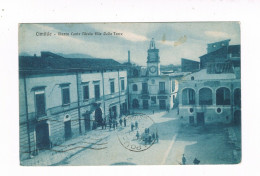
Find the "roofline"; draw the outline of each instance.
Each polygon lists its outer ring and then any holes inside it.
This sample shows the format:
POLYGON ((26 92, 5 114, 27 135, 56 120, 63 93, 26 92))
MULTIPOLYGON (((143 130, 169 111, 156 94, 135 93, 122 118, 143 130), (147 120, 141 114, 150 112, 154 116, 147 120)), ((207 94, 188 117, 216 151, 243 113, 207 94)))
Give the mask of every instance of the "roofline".
POLYGON ((225 39, 227 40, 223 40, 216 42, 208 43, 207 45, 218 43, 226 41, 229 41, 230 43, 231 39, 225 39))

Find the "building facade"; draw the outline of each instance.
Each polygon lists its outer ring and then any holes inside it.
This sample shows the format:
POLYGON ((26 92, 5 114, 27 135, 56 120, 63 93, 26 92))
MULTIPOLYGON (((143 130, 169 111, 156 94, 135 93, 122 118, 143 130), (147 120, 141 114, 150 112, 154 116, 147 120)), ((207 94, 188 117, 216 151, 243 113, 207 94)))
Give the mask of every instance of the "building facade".
POLYGON ((126 69, 119 63, 111 59, 84 59, 66 58, 47 52, 42 52, 41 57, 19 57, 19 84, 20 118, 20 158, 24 159, 36 154, 41 150, 50 148, 61 144, 65 141, 82 134, 101 125, 102 121, 112 119, 120 118, 122 114, 126 114, 128 110, 127 75, 126 69))
POLYGON ((182 78, 179 85, 179 116, 188 122, 193 125, 203 125, 206 123, 214 122, 235 123, 240 123, 241 119, 241 91, 240 68, 240 45, 229 46, 229 40, 225 40, 219 42, 208 44, 208 53, 200 57, 200 62, 201 70, 189 74, 183 77, 182 78))
POLYGON ((150 43, 149 49, 147 51, 148 55, 147 58, 147 67, 134 66, 130 66, 128 73, 129 95, 129 106, 134 109, 139 109, 137 108, 146 109, 160 109, 164 110, 168 109, 173 108, 177 94, 177 90, 175 87, 175 83, 176 77, 169 74, 160 74, 160 62, 159 49, 156 48, 155 43, 153 38, 150 43))

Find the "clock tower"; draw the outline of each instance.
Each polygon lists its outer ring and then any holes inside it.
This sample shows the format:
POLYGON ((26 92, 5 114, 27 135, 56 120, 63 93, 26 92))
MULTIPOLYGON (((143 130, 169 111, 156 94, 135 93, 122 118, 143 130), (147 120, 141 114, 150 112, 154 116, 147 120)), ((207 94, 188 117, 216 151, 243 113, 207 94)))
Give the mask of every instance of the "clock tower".
POLYGON ((148 52, 147 60, 147 64, 148 74, 150 76, 156 76, 160 75, 160 64, 159 49, 156 49, 155 44, 155 42, 153 38, 152 39, 150 42, 150 46, 147 52, 148 52))

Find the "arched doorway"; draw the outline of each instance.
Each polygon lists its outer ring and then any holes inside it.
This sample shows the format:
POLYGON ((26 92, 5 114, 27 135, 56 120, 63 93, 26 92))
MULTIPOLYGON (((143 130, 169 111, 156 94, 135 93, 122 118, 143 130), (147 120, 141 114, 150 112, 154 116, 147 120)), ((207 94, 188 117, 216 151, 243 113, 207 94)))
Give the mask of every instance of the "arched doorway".
POLYGON ((240 110, 236 110, 234 113, 234 122, 236 125, 240 125, 241 123, 241 111, 240 110))
POLYGON ((97 108, 95 111, 95 120, 97 124, 97 127, 102 125, 102 119, 103 121, 102 116, 102 112, 101 108, 97 108))
POLYGON ((132 103, 132 107, 135 108, 139 108, 139 101, 136 99, 134 99, 132 103))

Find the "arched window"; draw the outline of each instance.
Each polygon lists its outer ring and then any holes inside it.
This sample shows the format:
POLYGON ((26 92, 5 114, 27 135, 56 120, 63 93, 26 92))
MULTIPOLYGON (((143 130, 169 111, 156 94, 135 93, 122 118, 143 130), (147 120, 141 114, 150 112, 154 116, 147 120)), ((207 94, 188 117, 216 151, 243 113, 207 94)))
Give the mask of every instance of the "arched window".
POLYGON ((242 89, 239 88, 235 89, 234 94, 234 105, 240 107, 241 107, 241 90, 242 89))
POLYGON ((182 104, 185 105, 194 105, 195 103, 195 92, 194 90, 190 88, 187 88, 183 90, 182 93, 182 104))
POLYGON ((219 105, 230 105, 230 90, 228 88, 222 87, 218 89, 217 88, 216 95, 216 104, 219 105))
POLYGON ((132 87, 133 91, 138 91, 138 88, 136 84, 132 84, 134 85, 132 87))
POLYGON ((212 93, 211 89, 207 88, 203 88, 199 90, 199 105, 212 105, 212 93))

